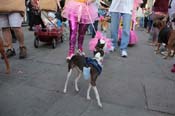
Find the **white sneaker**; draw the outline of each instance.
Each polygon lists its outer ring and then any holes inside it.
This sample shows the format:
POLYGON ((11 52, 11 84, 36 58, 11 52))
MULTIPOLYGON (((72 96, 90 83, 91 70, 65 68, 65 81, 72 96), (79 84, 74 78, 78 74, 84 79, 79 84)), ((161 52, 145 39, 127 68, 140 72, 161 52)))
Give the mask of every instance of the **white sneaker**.
POLYGON ((127 51, 123 50, 121 52, 121 56, 123 57, 127 57, 128 56, 127 51))

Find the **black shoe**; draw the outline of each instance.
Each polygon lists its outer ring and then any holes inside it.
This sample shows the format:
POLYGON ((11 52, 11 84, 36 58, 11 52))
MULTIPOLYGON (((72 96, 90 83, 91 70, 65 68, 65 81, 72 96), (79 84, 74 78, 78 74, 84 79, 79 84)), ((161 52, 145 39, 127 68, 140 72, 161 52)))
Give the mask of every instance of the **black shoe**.
POLYGON ((8 58, 9 58, 16 55, 15 49, 14 48, 12 49, 7 49, 6 54, 8 58))

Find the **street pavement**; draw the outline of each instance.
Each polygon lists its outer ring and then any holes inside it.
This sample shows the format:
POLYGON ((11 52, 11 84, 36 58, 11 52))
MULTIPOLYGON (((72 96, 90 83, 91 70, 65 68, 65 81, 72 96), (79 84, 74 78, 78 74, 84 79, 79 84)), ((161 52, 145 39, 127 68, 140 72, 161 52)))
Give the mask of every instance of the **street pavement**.
MULTIPOLYGON (((155 55, 153 46, 149 46, 147 42, 149 35, 142 30, 138 30, 137 32, 139 39, 138 44, 128 48, 128 58, 121 58, 118 51, 108 54, 106 54, 104 61, 103 73, 98 77, 97 86, 103 106, 103 108, 99 108, 96 101, 94 92, 91 90, 91 101, 86 100, 86 93, 89 82, 81 78, 79 84, 80 91, 77 93, 74 88, 74 80, 73 76, 77 75, 74 73, 68 84, 68 92, 64 95, 63 89, 67 73, 67 64, 65 60, 69 46, 68 39, 63 42, 58 44, 56 49, 52 49, 51 45, 45 44, 41 42, 39 48, 34 48, 33 44, 34 40, 34 36, 33 32, 29 32, 24 26, 25 40, 28 50, 28 55, 27 59, 21 60, 18 57, 19 50, 17 42, 14 45, 17 55, 14 57, 9 59, 11 66, 11 74, 7 75, 5 72, 4 62, 0 60, 0 83, 0 116, 175 116, 175 74, 171 73, 170 70, 175 61, 174 57, 164 60, 161 55, 155 55)), ((86 56, 92 56, 92 53, 88 49, 88 42, 90 39, 90 35, 86 35, 84 44, 86 56)))

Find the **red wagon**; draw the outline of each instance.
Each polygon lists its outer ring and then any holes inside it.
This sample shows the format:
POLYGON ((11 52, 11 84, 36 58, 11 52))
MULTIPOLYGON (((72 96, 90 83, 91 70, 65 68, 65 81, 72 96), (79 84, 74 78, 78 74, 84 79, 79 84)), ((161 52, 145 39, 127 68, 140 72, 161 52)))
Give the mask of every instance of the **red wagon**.
POLYGON ((55 47, 56 49, 56 46, 59 40, 62 44, 63 40, 63 29, 62 27, 58 28, 54 27, 56 28, 50 28, 52 29, 46 28, 41 28, 41 26, 37 25, 35 28, 35 33, 34 31, 35 38, 34 43, 34 47, 37 48, 39 47, 39 43, 40 41, 43 42, 51 43, 52 45, 53 50, 55 47))

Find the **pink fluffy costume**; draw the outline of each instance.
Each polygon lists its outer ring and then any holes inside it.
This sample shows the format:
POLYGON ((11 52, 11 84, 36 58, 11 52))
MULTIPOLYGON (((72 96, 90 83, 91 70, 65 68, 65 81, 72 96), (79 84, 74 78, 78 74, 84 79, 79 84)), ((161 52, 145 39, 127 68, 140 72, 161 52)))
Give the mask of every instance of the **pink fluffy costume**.
POLYGON ((68 54, 67 59, 70 59, 74 54, 75 49, 76 45, 76 41, 77 31, 78 33, 78 50, 83 53, 83 42, 84 38, 88 25, 88 24, 92 24, 94 21, 98 19, 97 7, 96 6, 94 2, 88 2, 93 0, 67 0, 66 4, 65 5, 64 9, 62 13, 62 16, 68 19, 69 23, 70 31, 69 46, 69 50, 68 54))

